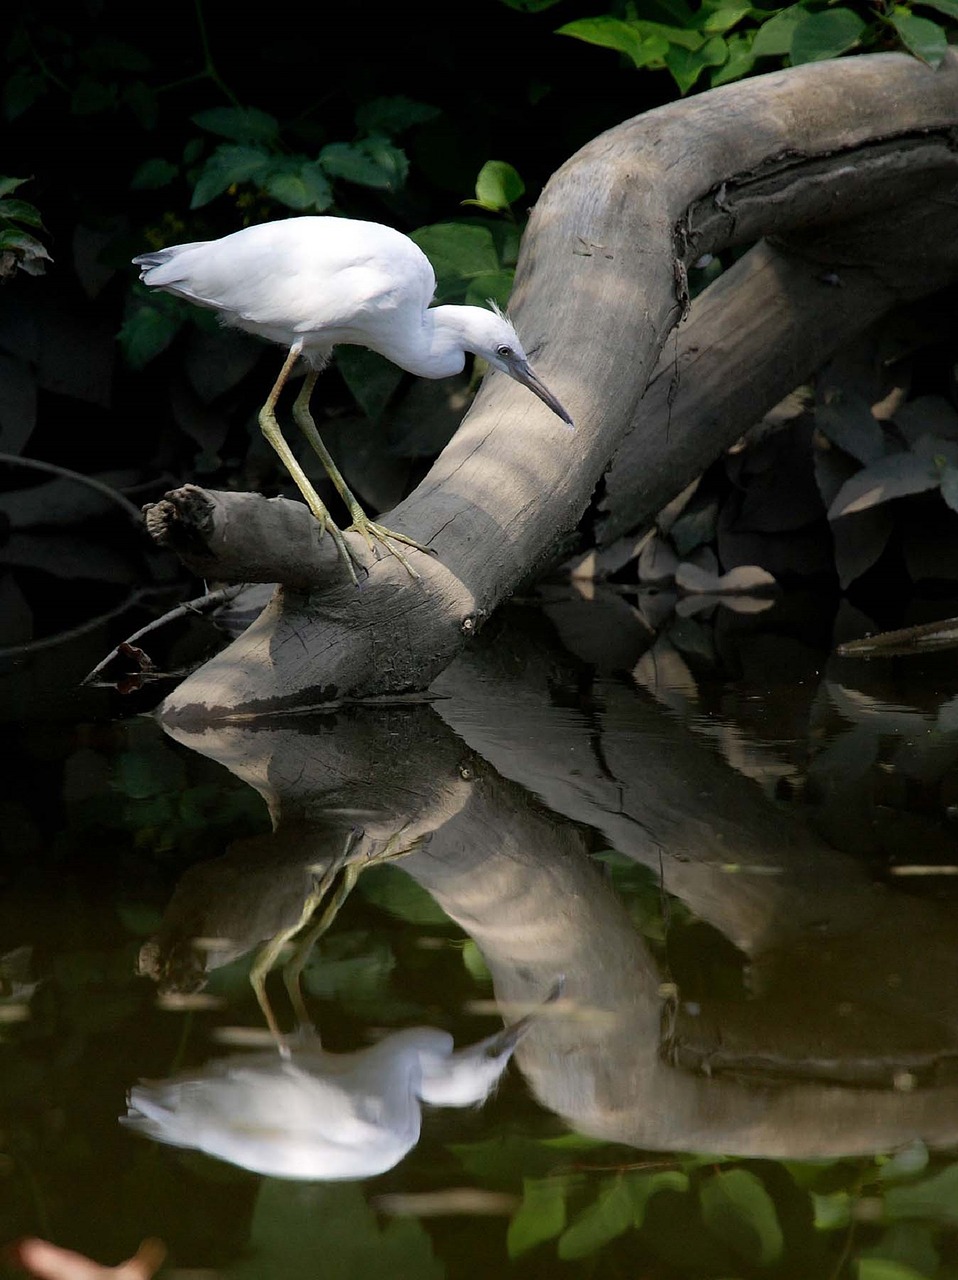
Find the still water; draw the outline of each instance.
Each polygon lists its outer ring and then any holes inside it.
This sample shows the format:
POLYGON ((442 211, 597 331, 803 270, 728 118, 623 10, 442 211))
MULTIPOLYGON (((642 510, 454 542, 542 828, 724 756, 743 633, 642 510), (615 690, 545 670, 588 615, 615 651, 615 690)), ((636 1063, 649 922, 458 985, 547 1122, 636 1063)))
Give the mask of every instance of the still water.
POLYGON ((503 612, 422 701, 210 725, 144 717, 74 720, 69 699, 9 729, 0 837, 0 1241, 35 1234, 112 1265, 155 1236, 167 1250, 161 1275, 267 1280, 578 1275, 647 1278, 783 1276, 891 1280, 958 1276, 958 901, 958 689, 949 655, 869 664, 830 658, 828 636, 786 600, 761 618, 720 611, 680 621, 652 644, 627 600, 603 593, 589 600, 563 595, 503 612))

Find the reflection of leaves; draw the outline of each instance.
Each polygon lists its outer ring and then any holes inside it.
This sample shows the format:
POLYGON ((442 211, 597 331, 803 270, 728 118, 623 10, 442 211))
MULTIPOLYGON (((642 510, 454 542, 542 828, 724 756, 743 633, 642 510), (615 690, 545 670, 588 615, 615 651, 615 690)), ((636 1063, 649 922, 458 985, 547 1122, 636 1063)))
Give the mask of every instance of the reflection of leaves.
POLYGON ((891 1183, 901 1179, 912 1178, 927 1167, 929 1159, 928 1148, 919 1138, 902 1148, 880 1165, 879 1178, 884 1182, 891 1183))
POLYGON ((491 982, 491 974, 479 948, 472 939, 467 939, 462 948, 462 954, 463 964, 475 981, 484 983, 491 982))
POLYGON ((263 1275, 282 1276, 284 1280, 351 1280, 360 1275, 366 1280, 442 1280, 445 1268, 434 1255, 430 1238, 418 1220, 410 1218, 393 1219, 381 1230, 375 1212, 366 1202, 361 1186, 353 1184, 297 1184, 266 1178, 258 1194, 251 1230, 251 1256, 228 1270, 231 1280, 259 1280, 263 1275))
POLYGON ((890 1262, 912 1269, 908 1274, 913 1275, 916 1271, 921 1278, 938 1274, 940 1259, 933 1239, 934 1229, 925 1224, 910 1222, 892 1224, 875 1245, 863 1251, 863 1259, 878 1260, 886 1264, 890 1262))
POLYGON ((834 520, 896 498, 924 491, 935 487, 940 483, 941 473, 934 461, 909 452, 899 453, 881 458, 858 472, 841 487, 828 512, 829 519, 834 520))
POLYGON ((613 1179, 603 1181, 597 1200, 583 1210, 563 1233, 558 1243, 558 1256, 564 1260, 581 1258, 593 1253, 633 1225, 633 1204, 626 1181, 620 1176, 613 1179))
POLYGON ((829 440, 862 463, 871 463, 884 455, 885 449, 883 432, 864 397, 850 389, 829 388, 824 403, 818 406, 815 412, 815 423, 829 440))
POLYGON ((731 1248, 740 1259, 754 1265, 767 1266, 777 1261, 782 1254, 783 1238, 774 1203, 764 1186, 756 1175, 743 1168, 717 1173, 702 1184, 699 1195, 703 1219, 709 1232, 731 1248))
POLYGON ((345 935, 337 935, 329 939, 321 955, 314 951, 303 973, 303 983, 309 993, 319 998, 341 1000, 353 1010, 385 1000, 390 977, 397 963, 387 942, 364 932, 345 935))
POLYGON ((399 867, 381 865, 372 867, 363 874, 358 883, 359 892, 368 901, 401 919, 416 925, 452 925, 450 919, 429 893, 399 867))
POLYGON ((533 1179, 524 1178, 523 1183, 523 1201, 510 1223, 507 1236, 507 1247, 510 1258, 516 1258, 543 1242, 556 1236, 564 1229, 566 1222, 566 1198, 569 1180, 561 1178, 533 1179))
POLYGON ((870 1257, 859 1260, 856 1275, 858 1280, 927 1280, 921 1273, 906 1265, 886 1259, 870 1257))
POLYGON ((450 1144, 448 1150, 459 1160, 467 1174, 495 1187, 514 1188, 516 1180, 516 1170, 521 1169, 528 1177, 546 1177, 567 1159, 567 1153, 550 1149, 549 1145, 531 1138, 515 1134, 505 1134, 497 1137, 466 1144, 450 1144))
POLYGON ((890 1188, 885 1198, 885 1210, 887 1219, 891 1221, 914 1218, 930 1220, 958 1227, 958 1164, 953 1164, 932 1177, 920 1182, 890 1188))

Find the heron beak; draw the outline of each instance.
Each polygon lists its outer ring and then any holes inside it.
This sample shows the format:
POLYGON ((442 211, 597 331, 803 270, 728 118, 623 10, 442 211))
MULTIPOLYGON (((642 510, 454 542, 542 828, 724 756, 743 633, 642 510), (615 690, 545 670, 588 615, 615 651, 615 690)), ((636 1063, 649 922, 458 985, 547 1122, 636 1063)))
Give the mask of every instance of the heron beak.
POLYGON ((556 397, 549 390, 533 370, 527 361, 516 361, 509 363, 507 370, 510 376, 530 390, 574 431, 574 425, 572 418, 556 397))
MULTIPOLYGON (((487 1041, 486 1056, 497 1057, 512 1051, 529 1030, 538 1016, 536 1012, 531 1012, 498 1033, 487 1041)), ((554 1003, 563 996, 565 988, 565 974, 560 974, 542 1003, 546 1005, 554 1003)))

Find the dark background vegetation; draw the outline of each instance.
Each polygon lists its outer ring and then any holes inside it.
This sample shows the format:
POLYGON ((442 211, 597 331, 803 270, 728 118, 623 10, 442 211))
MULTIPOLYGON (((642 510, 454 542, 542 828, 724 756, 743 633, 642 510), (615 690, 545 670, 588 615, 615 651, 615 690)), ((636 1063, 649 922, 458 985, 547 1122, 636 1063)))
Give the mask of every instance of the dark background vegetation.
MULTIPOLYGON (((681 94, 802 61, 903 46, 933 65, 943 56, 958 0, 916 0, 915 5, 801 2, 782 8, 733 0, 616 0, 466 0, 450 12, 428 4, 358 7, 288 5, 274 11, 180 2, 156 12, 104 0, 74 5, 10 5, 5 15, 4 174, 21 181, 0 205, 0 246, 13 244, 0 297, 0 451, 104 477, 137 505, 188 479, 205 485, 282 491, 289 483, 256 428, 256 412, 279 367, 278 351, 218 326, 213 316, 141 287, 129 258, 151 247, 227 234, 250 222, 316 212, 385 221, 417 236, 435 261, 442 300, 506 299, 525 213, 552 171, 599 131, 681 94), (23 245, 41 246, 53 259, 42 277, 21 271, 23 245), (504 184, 477 192, 477 180, 490 161, 505 166, 504 184)), ((874 352, 867 372, 841 373, 781 436, 753 465, 751 452, 709 475, 675 545, 680 558, 718 545, 717 572, 743 562, 761 564, 782 581, 801 576, 846 589, 878 566, 879 585, 864 584, 885 625, 905 618, 901 607, 887 608, 889 581, 902 602, 916 581, 942 581, 942 564, 910 562, 902 544, 902 514, 950 546, 955 532, 951 476, 871 521, 859 519, 854 549, 837 547, 825 512, 841 480, 884 453, 908 452, 924 428, 881 428, 857 453, 847 442, 888 389, 874 378, 874 352), (808 502, 777 517, 769 479, 793 470, 796 451, 806 458, 800 487, 808 502), (828 437, 842 464, 814 477, 810 440, 828 437)), ((71 590, 84 596, 77 612, 111 607, 144 580, 163 585, 180 572, 120 526, 105 529, 106 507, 72 484, 52 490, 25 462, 0 468, 8 573, 0 582, 4 641, 18 643, 58 628, 49 603, 54 578, 61 623, 72 617, 71 590), (70 528, 71 542, 39 541, 33 534, 70 528)), ((419 383, 368 353, 346 347, 320 384, 317 403, 324 434, 358 495, 373 509, 388 510, 413 487, 458 424, 469 398, 468 380, 419 383)), ((921 334, 899 343, 891 362, 906 359, 906 397, 936 396, 931 434, 951 441, 943 467, 958 446, 953 346, 947 332, 955 302, 948 298, 921 334)), ((910 455, 891 498, 912 493, 910 455)))

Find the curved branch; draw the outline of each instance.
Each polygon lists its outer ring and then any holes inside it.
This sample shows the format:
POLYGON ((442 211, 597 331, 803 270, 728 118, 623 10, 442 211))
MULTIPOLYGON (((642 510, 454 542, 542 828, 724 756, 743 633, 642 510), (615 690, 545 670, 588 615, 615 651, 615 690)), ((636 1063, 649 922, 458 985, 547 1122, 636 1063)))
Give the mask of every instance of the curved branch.
MULTIPOLYGON (((572 412, 578 427, 574 434, 507 378, 488 377, 463 425, 418 489, 388 517, 390 526, 434 548, 439 558, 415 557, 423 579, 411 582, 396 561, 372 562, 362 590, 354 590, 326 554, 312 581, 323 590, 303 590, 302 576, 280 591, 252 629, 172 694, 167 709, 202 708, 206 714, 281 706, 308 699, 366 696, 423 687, 449 662, 478 624, 520 581, 542 568, 585 510, 595 485, 630 426, 659 470, 668 460, 669 442, 658 421, 636 422, 638 406, 667 335, 686 310, 685 263, 703 253, 771 234, 779 237, 899 204, 919 171, 931 182, 950 168, 958 119, 958 57, 953 52, 936 72, 904 55, 876 55, 804 66, 728 86, 626 122, 589 143, 553 176, 534 211, 521 250, 511 311, 543 377, 572 412)), ((227 546, 242 522, 231 519, 230 495, 216 495, 223 524, 207 544, 227 546)))

